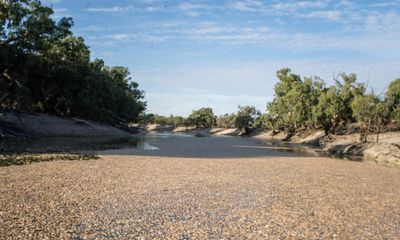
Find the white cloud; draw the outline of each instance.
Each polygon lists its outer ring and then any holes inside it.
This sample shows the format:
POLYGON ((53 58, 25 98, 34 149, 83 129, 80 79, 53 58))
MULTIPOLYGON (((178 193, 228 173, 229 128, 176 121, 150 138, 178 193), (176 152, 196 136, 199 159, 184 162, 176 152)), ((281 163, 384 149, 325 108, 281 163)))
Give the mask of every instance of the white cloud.
POLYGON ((140 0, 143 2, 147 4, 151 4, 159 2, 161 0, 140 0))
POLYGON ((373 8, 383 8, 387 7, 400 6, 400 1, 398 0, 394 0, 396 1, 385 2, 370 4, 369 6, 373 8))
POLYGON ((324 8, 328 6, 328 5, 327 1, 323 0, 318 0, 314 1, 304 1, 284 2, 280 2, 273 5, 272 7, 277 10, 292 11, 296 11, 300 9, 317 8, 324 8))
MULTIPOLYGON (((363 20, 363 23, 359 29, 349 29, 349 32, 341 31, 304 32, 300 31, 287 31, 274 28, 258 23, 257 24, 251 23, 240 26, 234 24, 213 22, 165 22, 158 24, 153 24, 145 26, 141 29, 135 29, 135 33, 129 33, 132 30, 126 29, 128 33, 124 32, 115 33, 104 36, 97 34, 97 39, 91 38, 89 39, 97 42, 106 41, 126 42, 158 43, 163 42, 189 42, 192 44, 202 44, 207 43, 220 44, 224 46, 235 45, 258 45, 263 48, 280 49, 284 51, 304 52, 349 50, 353 52, 360 52, 377 55, 393 54, 400 50, 400 45, 397 40, 400 29, 400 15, 394 12, 385 14, 371 14, 363 20)), ((302 17, 316 18, 339 21, 340 12, 327 13, 325 10, 318 12, 313 12, 308 15, 302 17)))
POLYGON ((101 35, 89 36, 87 39, 89 44, 91 45, 98 46, 96 45, 112 47, 115 46, 120 43, 144 42, 145 43, 157 43, 164 42, 168 40, 168 37, 166 36, 149 35, 141 33, 136 34, 128 33, 116 33, 103 36, 105 35, 101 35))
POLYGON ((301 15, 302 17, 309 18, 315 18, 329 20, 334 21, 339 20, 342 15, 340 11, 315 11, 310 13, 301 15))
POLYGON ((115 7, 99 8, 89 8, 85 9, 85 11, 92 12, 119 12, 128 11, 133 9, 133 7, 129 6, 128 7, 124 7, 114 6, 115 7))
POLYGON ((278 35, 272 31, 272 29, 265 25, 255 26, 247 26, 241 27, 230 25, 219 24, 215 22, 200 22, 192 24, 187 23, 181 24, 170 24, 166 23, 162 24, 162 30, 157 31, 159 35, 167 36, 168 39, 204 42, 212 42, 226 44, 245 44, 262 43, 269 39, 274 39, 278 35))
POLYGON ((60 0, 45 0, 41 1, 45 4, 48 3, 59 3, 62 1, 60 0))
POLYGON ((328 7, 328 0, 304 1, 295 1, 277 2, 269 4, 262 1, 254 0, 243 0, 241 1, 234 1, 230 2, 225 6, 229 8, 240 11, 257 12, 272 14, 280 14, 291 13, 296 12, 303 9, 319 9, 328 7))
POLYGON ((354 4, 352 1, 348 0, 340 0, 338 4, 336 6, 340 7, 344 7, 353 6, 354 4))
MULTIPOLYGON (((260 1, 254 0, 245 0, 241 1, 233 1, 226 4, 227 8, 239 11, 255 12, 266 15, 277 16, 288 16, 292 18, 305 18, 303 17, 312 18, 317 18, 329 20, 337 20, 342 14, 338 11, 330 8, 329 0, 303 1, 275 1, 272 3, 268 3, 260 1)), ((343 0, 340 4, 344 5, 351 3, 347 1, 343 0)))
POLYGON ((163 10, 164 9, 160 7, 150 6, 151 7, 147 7, 146 6, 145 11, 150 12, 159 12, 163 10))
POLYGON ((390 12, 386 13, 372 13, 367 16, 365 24, 365 28, 368 32, 377 34, 388 33, 386 34, 396 33, 400 32, 400 16, 398 13, 394 12, 390 12))
POLYGON ((119 41, 128 40, 130 36, 129 34, 114 34, 113 36, 112 34, 112 39, 119 41))
POLYGON ((68 12, 68 9, 64 8, 57 8, 53 9, 54 13, 57 13, 55 14, 59 13, 63 13, 68 12))
POLYGON ((187 2, 184 2, 177 5, 177 8, 182 11, 185 15, 195 17, 204 14, 208 13, 207 11, 211 9, 211 7, 207 5, 203 4, 195 4, 187 2))
POLYGON ((223 26, 219 25, 214 22, 199 22, 201 23, 190 26, 184 26, 183 28, 173 29, 172 28, 173 31, 181 34, 190 35, 198 35, 213 34, 217 34, 233 32, 237 29, 236 28, 228 26, 223 26))
POLYGON ((262 11, 263 7, 264 9, 264 5, 261 1, 253 0, 247 0, 243 1, 236 1, 230 2, 226 5, 227 7, 235 10, 244 11, 255 12, 262 11))

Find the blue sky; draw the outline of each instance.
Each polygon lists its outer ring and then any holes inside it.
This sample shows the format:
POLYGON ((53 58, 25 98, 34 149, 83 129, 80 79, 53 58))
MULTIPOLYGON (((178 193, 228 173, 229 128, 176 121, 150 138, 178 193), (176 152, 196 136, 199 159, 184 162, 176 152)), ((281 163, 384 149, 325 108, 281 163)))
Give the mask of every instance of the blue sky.
POLYGON ((74 33, 84 37, 92 52, 92 58, 103 58, 108 65, 121 65, 129 68, 133 78, 146 93, 149 112, 167 115, 172 114, 187 115, 194 109, 202 107, 212 107, 217 114, 235 112, 238 105, 253 105, 264 112, 267 102, 273 98, 273 88, 277 80, 275 74, 279 68, 288 67, 302 76, 318 76, 331 83, 334 76, 341 72, 357 73, 360 81, 364 82, 377 93, 382 93, 390 81, 400 77, 400 0, 389 1, 349 0, 282 1, 236 0, 214 1, 125 0, 115 1, 107 0, 45 0, 44 5, 54 6, 56 19, 62 16, 72 16, 75 22, 74 33))

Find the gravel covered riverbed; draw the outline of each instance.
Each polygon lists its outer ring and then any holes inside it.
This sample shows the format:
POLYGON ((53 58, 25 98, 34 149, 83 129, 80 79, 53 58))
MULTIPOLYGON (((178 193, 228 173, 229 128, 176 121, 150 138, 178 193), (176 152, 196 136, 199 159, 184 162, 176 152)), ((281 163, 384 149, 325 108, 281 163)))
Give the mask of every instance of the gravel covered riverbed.
POLYGON ((235 138, 173 138, 155 140, 152 144, 161 149, 152 151, 133 149, 112 150, 99 152, 101 159, 84 161, 60 161, 36 163, 29 165, 0 167, 0 239, 151 239, 155 238, 190 239, 398 239, 400 235, 400 173, 399 169, 363 163, 325 158, 297 156, 290 153, 274 151, 245 139, 235 138))

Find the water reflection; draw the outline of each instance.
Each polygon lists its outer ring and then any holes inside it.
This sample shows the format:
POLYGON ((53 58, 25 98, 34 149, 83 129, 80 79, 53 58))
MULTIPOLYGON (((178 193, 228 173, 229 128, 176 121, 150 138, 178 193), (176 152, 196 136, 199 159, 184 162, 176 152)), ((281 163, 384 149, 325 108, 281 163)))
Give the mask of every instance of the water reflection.
POLYGON ((47 138, 25 139, 7 139, 0 141, 0 153, 33 153, 56 152, 69 152, 89 150, 97 151, 98 150, 105 150, 125 148, 134 148, 144 150, 158 150, 158 147, 152 145, 151 142, 158 139, 165 139, 173 137, 193 137, 193 135, 182 133, 160 132, 155 133, 151 133, 144 135, 139 134, 126 137, 57 137, 47 138))
POLYGON ((315 157, 325 157, 339 159, 354 161, 363 161, 363 156, 343 155, 333 154, 321 148, 313 146, 300 144, 295 144, 287 142, 274 140, 258 140, 257 142, 262 145, 263 148, 267 148, 275 151, 288 152, 306 156, 315 157))
MULTIPOLYGON (((172 144, 177 142, 176 140, 184 138, 194 138, 190 140, 197 146, 192 151, 198 150, 203 144, 210 145, 220 137, 213 137, 207 141, 196 139, 193 135, 182 133, 158 132, 144 135, 134 135, 127 137, 73 137, 51 138, 42 138, 27 140, 4 140, 0 142, 0 153, 63 153, 86 152, 117 149, 128 148, 133 148, 141 150, 150 151, 158 150, 160 145, 164 148, 169 148, 173 146, 165 145, 166 142, 172 144)), ((317 157, 321 156, 360 161, 362 157, 346 156, 340 156, 332 155, 318 148, 314 148, 309 146, 295 145, 283 142, 257 140, 249 142, 257 143, 254 145, 248 143, 244 145, 240 144, 233 144, 231 150, 235 148, 249 149, 255 149, 251 152, 260 152, 260 150, 269 150, 277 152, 282 152, 293 153, 299 156, 304 156, 317 157)), ((241 152, 234 152, 231 153, 240 156, 241 152)), ((190 151, 190 145, 188 147, 187 151, 190 151)), ((168 149, 160 149, 164 151, 168 149)), ((206 149, 203 151, 211 151, 206 149)), ((217 145, 218 141, 214 143, 217 145)), ((221 151, 217 149, 216 151, 221 151)))
POLYGON ((129 137, 68 137, 46 138, 41 138, 26 140, 18 140, 10 139, 2 141, 0 147, 0 152, 5 153, 35 153, 58 152, 75 152, 89 150, 95 150, 116 149, 129 147, 147 150, 155 150, 159 148, 149 145, 145 136, 138 135, 134 135, 129 137))
POLYGON ((195 137, 191 134, 183 133, 179 132, 175 133, 171 132, 149 132, 146 136, 149 138, 159 138, 164 139, 172 137, 195 137))

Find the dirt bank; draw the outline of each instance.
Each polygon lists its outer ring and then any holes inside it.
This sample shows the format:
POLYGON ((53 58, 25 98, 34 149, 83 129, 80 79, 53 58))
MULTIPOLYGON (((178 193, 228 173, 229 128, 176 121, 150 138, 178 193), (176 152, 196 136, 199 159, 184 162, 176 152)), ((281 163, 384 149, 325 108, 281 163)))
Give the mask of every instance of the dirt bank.
POLYGON ((33 114, 9 112, 2 111, 0 114, 0 134, 11 137, 88 137, 111 136, 128 136, 130 133, 109 125, 97 123, 75 118, 64 118, 52 116, 45 114, 33 114))
MULTIPOLYGON (((262 141, 272 141, 277 145, 281 144, 286 147, 301 147, 305 150, 311 151, 315 150, 326 155, 355 158, 368 162, 374 162, 383 165, 396 167, 400 167, 400 132, 390 132, 379 134, 379 142, 376 142, 377 136, 374 134, 369 135, 366 143, 361 143, 357 140, 361 137, 358 133, 338 135, 334 135, 326 137, 323 131, 319 130, 301 131, 292 136, 288 137, 287 133, 283 132, 274 133, 270 131, 255 130, 245 137, 253 138, 262 141)), ((236 128, 229 129, 219 128, 215 128, 197 129, 193 127, 183 127, 165 126, 152 124, 145 127, 148 131, 159 131, 182 132, 193 134, 200 133, 204 136, 214 135, 223 136, 239 136, 241 132, 236 128)))
POLYGON ((326 137, 323 131, 314 131, 300 132, 289 138, 286 133, 273 134, 271 131, 264 131, 252 135, 252 137, 264 140, 269 140, 284 141, 289 143, 315 147, 328 154, 336 156, 360 157, 364 162, 374 162, 383 165, 396 167, 400 167, 400 132, 390 132, 379 134, 379 142, 376 142, 377 136, 374 134, 368 135, 368 143, 359 143, 360 134, 356 133, 352 134, 338 135, 334 135, 326 137))

